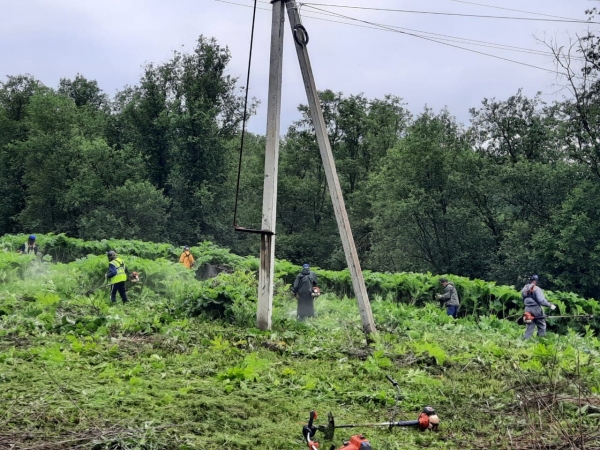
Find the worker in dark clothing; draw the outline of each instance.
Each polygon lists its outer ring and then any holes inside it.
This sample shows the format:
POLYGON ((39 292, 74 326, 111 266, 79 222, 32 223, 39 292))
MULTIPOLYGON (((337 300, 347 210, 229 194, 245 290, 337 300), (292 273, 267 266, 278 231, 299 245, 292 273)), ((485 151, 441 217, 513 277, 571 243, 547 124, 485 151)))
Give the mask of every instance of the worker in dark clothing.
POLYGON ((447 315, 452 317, 456 320, 460 302, 459 304, 459 300, 456 288, 453 283, 449 282, 446 278, 440 278, 439 280, 440 284, 444 287, 444 294, 437 294, 437 298, 442 302, 442 307, 446 307, 446 311, 447 315))
POLYGON ((107 271, 106 278, 111 285, 110 298, 112 303, 116 303, 116 295, 118 291, 123 303, 128 302, 125 286, 125 282, 127 281, 127 269, 122 259, 117 256, 116 252, 111 250, 107 254, 109 262, 108 273, 107 271))
POLYGON ((539 279, 538 275, 533 275, 530 279, 528 284, 525 285, 521 292, 521 294, 525 307, 525 312, 528 312, 532 314, 534 318, 531 323, 527 323, 527 327, 523 338, 528 339, 532 337, 535 328, 537 327, 537 336, 541 337, 545 336, 546 330, 546 323, 542 306, 550 307, 553 311, 556 307, 556 306, 548 302, 543 292, 537 285, 539 279))
POLYGON ((37 255, 39 248, 36 242, 36 236, 32 234, 33 235, 30 235, 27 242, 26 242, 19 248, 18 253, 25 254, 30 254, 37 255))
POLYGON ((310 266, 307 264, 302 265, 302 270, 296 277, 292 288, 294 295, 298 298, 297 317, 301 320, 307 317, 314 317, 314 304, 313 287, 317 287, 317 275, 310 270, 310 266))

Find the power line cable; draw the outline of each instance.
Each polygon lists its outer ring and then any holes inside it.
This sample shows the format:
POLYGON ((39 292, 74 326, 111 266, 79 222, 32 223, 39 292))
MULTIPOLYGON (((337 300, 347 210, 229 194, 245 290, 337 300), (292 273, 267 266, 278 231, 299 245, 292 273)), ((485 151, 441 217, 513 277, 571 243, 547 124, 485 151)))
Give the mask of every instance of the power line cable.
MULTIPOLYGON (((377 29, 381 26, 392 28, 395 30, 406 30, 411 32, 420 33, 427 35, 444 37, 448 41, 461 43, 471 45, 486 47, 500 50, 513 51, 523 53, 536 54, 542 56, 554 56, 551 52, 523 47, 514 46, 510 45, 497 43, 454 36, 430 32, 391 25, 381 24, 377 23, 378 27, 367 27, 370 28, 377 29)), ((574 59, 584 60, 584 58, 575 57, 574 59)), ((388 31, 387 29, 382 31, 388 31)))
POLYGON ((246 87, 243 118, 242 124, 241 141, 239 155, 239 161, 236 188, 233 223, 233 227, 237 229, 237 214, 241 174, 243 150, 245 133, 247 118, 247 108, 248 102, 251 67, 253 44, 255 25, 256 20, 257 0, 254 0, 254 5, 252 22, 250 42, 248 66, 246 87))
POLYGON ((454 13, 446 12, 410 10, 385 8, 363 7, 359 6, 343 5, 316 3, 302 3, 303 6, 317 6, 335 8, 340 8, 366 10, 392 12, 396 12, 418 14, 441 15, 446 16, 469 17, 476 18, 501 19, 512 20, 539 21, 572 23, 593 24, 600 24, 600 22, 595 22, 582 20, 548 19, 523 17, 505 16, 479 15, 473 14, 454 13))
MULTIPOLYGON (((551 52, 528 48, 490 42, 430 32, 392 25, 372 22, 374 26, 359 25, 346 22, 338 21, 303 15, 305 17, 337 23, 382 31, 395 32, 402 30, 414 33, 420 33, 418 37, 428 37, 424 35, 444 37, 446 41, 475 46, 495 49, 500 50, 531 54, 550 57, 554 56, 551 52), (393 28, 391 30, 386 28, 393 28)), ((583 60, 585 58, 578 57, 572 57, 572 59, 583 60)), ((333 14, 323 14, 330 16, 333 14)))
MULTIPOLYGON (((532 54, 536 55, 553 57, 552 53, 546 51, 485 41, 454 36, 402 27, 386 24, 377 23, 377 26, 363 25, 344 21, 327 19, 319 17, 303 14, 303 18, 307 18, 357 27, 389 32, 394 32, 397 30, 405 30, 411 32, 434 36, 438 36, 446 38, 450 41, 464 44, 490 48, 507 51, 532 54), (395 29, 393 30, 383 29, 382 26, 387 27, 395 29)), ((237 6, 252 7, 251 5, 247 5, 224 0, 214 0, 216 1, 237 6)), ((337 13, 331 12, 316 12, 315 10, 314 14, 332 17, 338 17, 337 13)), ((585 58, 576 57, 572 59, 583 60, 585 58)), ((269 4, 267 1, 260 1, 258 3, 269 4)), ((257 8, 266 11, 271 11, 267 8, 257 8)))
MULTIPOLYGON (((329 16, 346 18, 350 20, 372 25, 363 25, 310 16, 303 14, 303 18, 312 18, 312 19, 358 27, 403 34, 419 38, 436 43, 478 54, 537 69, 556 74, 560 74, 560 72, 542 67, 483 52, 455 45, 430 37, 403 31, 401 27, 398 27, 370 22, 328 11, 320 10, 312 6, 311 9, 319 10, 314 13, 329 16)), ((489 43, 492 45, 473 44, 465 42, 466 45, 476 45, 508 51, 517 51, 524 53, 537 54, 541 56, 553 56, 553 53, 515 47, 520 50, 512 50, 509 48, 499 48, 505 44, 497 44, 489 43)), ((237 6, 250 7, 250 6, 223 0, 214 0, 218 2, 230 4, 237 6)), ((266 8, 257 8, 262 10, 271 11, 266 8)), ((583 58, 574 57, 573 59, 583 60, 583 58)), ((436 33, 423 32, 421 33, 434 34, 436 33)), ((456 39, 467 39, 465 38, 453 38, 456 39)), ((309 8, 310 6, 305 4, 309 8)))
POLYGON ((530 11, 509 8, 479 3, 463 0, 451 0, 451 1, 459 3, 469 4, 484 7, 502 10, 517 12, 542 16, 563 19, 571 21, 578 21, 581 19, 576 19, 568 17, 560 16, 553 15, 530 11))
MULTIPOLYGON (((475 53, 494 58, 537 69, 552 73, 559 74, 557 71, 534 65, 487 53, 467 48, 452 44, 432 38, 403 31, 392 28, 367 21, 335 13, 337 15, 342 18, 380 27, 391 31, 415 37, 433 42, 452 47, 475 53)), ((324 11, 309 4, 304 4, 304 6, 320 11, 324 11)))

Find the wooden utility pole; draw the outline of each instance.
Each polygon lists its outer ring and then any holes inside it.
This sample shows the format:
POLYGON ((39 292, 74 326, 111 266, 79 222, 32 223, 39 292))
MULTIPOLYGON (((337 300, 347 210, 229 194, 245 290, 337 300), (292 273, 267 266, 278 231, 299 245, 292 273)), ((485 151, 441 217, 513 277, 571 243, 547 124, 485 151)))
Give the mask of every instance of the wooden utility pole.
POLYGON ((296 1, 286 0, 287 10, 303 79, 308 100, 310 112, 324 166, 329 189, 347 262, 352 280, 353 287, 357 300, 364 332, 368 336, 376 332, 374 321, 370 304, 347 213, 326 128, 307 49, 305 44, 308 38, 302 25, 296 1))
POLYGON ((257 320, 258 329, 266 330, 271 328, 273 293, 276 211, 280 127, 283 46, 285 6, 287 9, 306 91, 312 120, 314 126, 337 222, 359 309, 364 333, 369 336, 376 332, 369 300, 348 217, 334 161, 306 46, 308 37, 302 25, 295 0, 273 0, 271 45, 267 129, 267 138, 265 160, 265 171, 262 218, 257 320))
POLYGON ((285 13, 283 0, 274 0, 273 4, 268 101, 267 134, 262 218, 261 229, 266 232, 261 233, 261 244, 259 278, 257 318, 257 327, 262 330, 271 329, 275 252, 276 209, 280 132, 283 47, 285 13))

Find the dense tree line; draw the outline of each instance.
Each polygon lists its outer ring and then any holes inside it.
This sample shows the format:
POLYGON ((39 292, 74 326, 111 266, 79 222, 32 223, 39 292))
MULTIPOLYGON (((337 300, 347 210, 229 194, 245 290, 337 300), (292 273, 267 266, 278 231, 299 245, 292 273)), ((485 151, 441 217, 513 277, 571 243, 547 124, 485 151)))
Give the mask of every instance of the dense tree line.
MULTIPOLYGON (((426 271, 455 274, 515 284, 526 274, 537 272, 553 287, 599 298, 600 247, 600 40, 591 34, 565 47, 552 47, 567 95, 563 101, 544 105, 539 95, 529 99, 520 91, 506 100, 486 99, 472 111, 468 128, 457 122, 448 110, 411 113, 399 97, 390 95, 380 100, 323 90, 321 98, 330 139, 363 267, 380 271, 426 271)), ((231 53, 214 40, 200 37, 193 53, 175 53, 167 63, 147 65, 139 82, 109 98, 96 82, 81 75, 60 81, 58 88, 47 87, 30 75, 9 76, 0 86, 0 233, 29 232, 60 232, 92 240, 113 237, 175 242, 182 245, 209 239, 242 253, 258 252, 257 236, 235 234, 232 224, 243 101, 237 80, 226 74, 231 53)), ((346 266, 307 106, 299 106, 299 118, 282 137, 279 186, 277 256, 299 263, 306 261, 335 270, 346 266)), ((257 228, 261 217, 265 137, 250 134, 244 148, 238 224, 257 228)))

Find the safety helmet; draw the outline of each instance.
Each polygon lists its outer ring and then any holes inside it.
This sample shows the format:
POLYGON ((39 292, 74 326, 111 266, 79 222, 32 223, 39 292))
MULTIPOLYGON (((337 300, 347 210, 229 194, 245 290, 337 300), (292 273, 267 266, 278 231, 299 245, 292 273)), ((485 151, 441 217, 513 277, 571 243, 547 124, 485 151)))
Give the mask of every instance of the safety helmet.
POLYGON ((309 264, 306 263, 301 266, 303 267, 301 268, 306 269, 310 267, 309 264))
POLYGON ((116 252, 113 250, 109 251, 106 254, 109 260, 112 260, 116 258, 117 256, 116 252))
POLYGON ((539 280, 539 276, 537 275, 533 275, 530 277, 530 281, 532 281, 530 282, 537 281, 539 280))
POLYGON ((36 240, 36 235, 33 234, 29 236, 29 240, 36 240))
POLYGON ((184 249, 185 250, 190 250, 190 247, 189 246, 185 246, 184 249))

